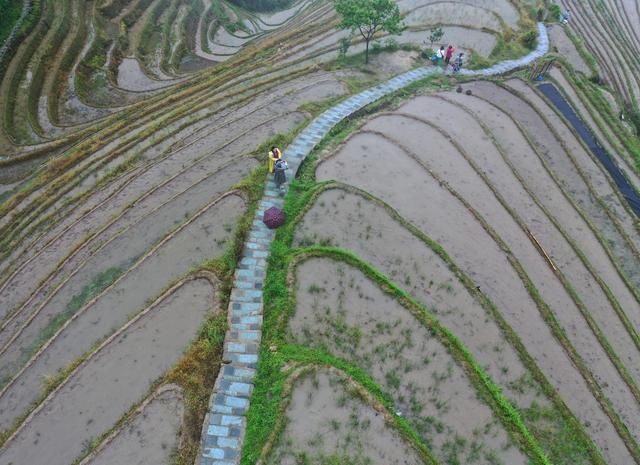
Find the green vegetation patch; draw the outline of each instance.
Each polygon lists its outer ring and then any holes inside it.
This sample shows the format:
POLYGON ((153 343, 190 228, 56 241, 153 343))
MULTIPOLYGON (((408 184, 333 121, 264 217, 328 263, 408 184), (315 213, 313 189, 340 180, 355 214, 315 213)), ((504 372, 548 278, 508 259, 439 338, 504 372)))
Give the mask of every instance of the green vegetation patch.
POLYGON ((22 10, 22 1, 16 0, 0 0, 0 18, 0 46, 4 43, 13 29, 19 18, 22 10))

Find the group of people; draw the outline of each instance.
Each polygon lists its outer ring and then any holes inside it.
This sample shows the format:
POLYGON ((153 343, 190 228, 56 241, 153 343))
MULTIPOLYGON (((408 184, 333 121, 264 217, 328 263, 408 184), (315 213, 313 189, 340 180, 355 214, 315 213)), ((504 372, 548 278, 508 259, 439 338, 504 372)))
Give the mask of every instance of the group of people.
MULTIPOLYGON (((439 50, 433 55, 431 59, 434 64, 440 65, 444 64, 445 67, 448 67, 451 63, 451 59, 454 55, 456 49, 450 44, 445 50, 445 46, 441 46, 439 50)), ((453 64, 452 63, 454 73, 458 72, 462 67, 464 57, 464 53, 459 53, 455 58, 453 64)))
POLYGON ((274 175, 274 181, 278 189, 281 189, 283 184, 286 182, 286 176, 285 172, 288 168, 286 161, 282 159, 282 154, 279 148, 272 146, 268 154, 268 159, 269 163, 268 165, 269 173, 274 175))

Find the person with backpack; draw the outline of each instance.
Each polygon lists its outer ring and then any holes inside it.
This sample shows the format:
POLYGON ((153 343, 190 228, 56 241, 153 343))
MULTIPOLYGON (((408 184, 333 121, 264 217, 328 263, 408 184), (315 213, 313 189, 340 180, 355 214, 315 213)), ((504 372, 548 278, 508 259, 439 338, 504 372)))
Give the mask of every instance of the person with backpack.
POLYGON ((274 172, 275 164, 277 160, 281 159, 281 152, 277 147, 273 146, 272 145, 271 149, 268 154, 268 163, 269 161, 268 167, 269 173, 273 174, 274 172))
POLYGON ((275 173, 274 177, 274 181, 278 189, 282 192, 282 186, 286 181, 286 176, 285 172, 288 168, 286 161, 279 159, 275 162, 274 169, 275 173))
POLYGON ((445 56, 445 65, 448 66, 450 62, 450 60, 453 55, 455 51, 454 47, 451 45, 449 45, 446 51, 445 56))

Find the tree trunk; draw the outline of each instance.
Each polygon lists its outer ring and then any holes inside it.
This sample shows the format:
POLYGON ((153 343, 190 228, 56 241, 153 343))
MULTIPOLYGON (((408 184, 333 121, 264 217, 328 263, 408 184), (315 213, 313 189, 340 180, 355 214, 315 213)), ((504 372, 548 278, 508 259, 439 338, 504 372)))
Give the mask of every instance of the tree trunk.
POLYGON ((368 58, 369 44, 369 40, 371 39, 366 39, 365 59, 365 64, 368 64, 368 58))

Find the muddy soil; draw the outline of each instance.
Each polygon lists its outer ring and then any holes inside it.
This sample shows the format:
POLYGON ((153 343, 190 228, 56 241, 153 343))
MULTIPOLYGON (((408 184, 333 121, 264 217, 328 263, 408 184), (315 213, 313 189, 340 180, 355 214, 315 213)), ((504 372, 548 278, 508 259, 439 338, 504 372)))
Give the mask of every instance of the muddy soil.
MULTIPOLYGON (((254 150, 261 141, 261 137, 267 137, 277 131, 288 132, 300 121, 300 114, 295 114, 290 110, 284 115, 278 114, 275 110, 276 106, 269 116, 269 121, 256 121, 251 117, 243 119, 234 124, 239 130, 244 129, 241 135, 252 133, 254 137, 253 142, 249 150, 254 150)), ((75 196, 93 188, 99 180, 123 161, 124 156, 115 159, 88 177, 78 186, 65 197, 75 196)), ((130 153, 135 150, 141 153, 145 158, 149 158, 156 143, 154 139, 149 139, 131 148, 130 153)), ((202 111, 215 121, 219 120, 221 114, 233 117, 233 110, 228 108, 230 104, 226 107, 202 111)), ((165 135, 181 125, 197 122, 196 115, 190 115, 182 120, 162 130, 159 134, 165 135)), ((210 153, 220 149, 223 144, 235 142, 228 129, 221 138, 222 142, 217 147, 205 146, 204 150, 210 153)), ((188 152, 175 155, 184 158, 191 156, 200 156, 205 154, 200 152, 194 154, 188 152)), ((313 99, 315 95, 321 95, 328 90, 324 88, 314 94, 310 91, 307 98, 313 99)), ((170 145, 177 140, 170 137, 164 143, 170 145)), ((289 95, 287 102, 295 102, 295 95, 289 95)), ((271 99, 266 94, 265 99, 271 99)), ((338 84, 341 90, 342 85, 338 84)), ((335 85, 332 90, 335 92, 335 85)), ((238 134, 233 131, 231 134, 238 134)), ((223 155, 228 154, 223 151, 223 155)))
POLYGON ((201 279, 187 283, 121 332, 84 363, 45 401, 22 427, 14 438, 5 444, 0 454, 0 464, 23 463, 55 465, 67 465, 82 454, 86 442, 105 433, 138 401, 145 396, 151 383, 157 379, 181 358, 184 350, 195 336, 206 315, 212 313, 216 291, 209 281, 201 279))
POLYGON ((565 32, 564 27, 557 25, 552 25, 547 28, 552 49, 556 48, 558 53, 570 63, 575 70, 583 73, 588 76, 591 75, 591 70, 565 32))
POLYGON ((522 81, 514 79, 507 82, 508 87, 516 90, 534 107, 558 134, 570 153, 573 155, 574 165, 582 171, 589 182, 593 192, 599 196, 605 204, 609 211, 613 213, 615 218, 624 228, 624 232, 632 237, 636 243, 640 243, 640 235, 634 225, 635 217, 618 191, 605 169, 590 151, 580 144, 580 140, 576 137, 569 127, 547 103, 540 95, 522 81))
MULTIPOLYGON (((183 148, 197 141, 202 141, 200 147, 207 147, 203 139, 207 136, 212 136, 218 131, 217 138, 207 142, 219 146, 231 140, 230 133, 237 136, 253 131, 257 122, 264 124, 275 119, 278 121, 294 112, 303 104, 309 102, 316 102, 344 95, 346 91, 345 86, 329 74, 322 73, 302 80, 298 79, 291 82, 284 83, 267 94, 263 94, 239 105, 235 105, 216 114, 207 116, 207 112, 200 112, 197 116, 204 116, 200 120, 179 131, 167 141, 157 145, 146 152, 146 157, 153 157, 164 150, 171 149, 183 148)), ((256 143, 251 148, 255 149, 256 143)))
POLYGON ((173 237, 162 243, 140 260, 111 286, 75 314, 2 392, 0 399, 0 427, 5 428, 36 399, 40 391, 43 376, 53 375, 90 349, 94 344, 120 327, 132 316, 139 312, 169 284, 206 259, 220 256, 232 231, 227 231, 226 224, 235 223, 244 211, 244 201, 236 196, 229 196, 208 208, 173 237))
POLYGON ((372 465, 418 465, 423 463, 418 453, 386 422, 383 414, 364 402, 353 393, 345 378, 334 372, 323 370, 306 375, 301 379, 296 380, 289 403, 285 412, 286 426, 274 448, 264 463, 271 465, 298 465, 302 457, 306 459, 304 463, 311 465, 325 464, 328 457, 335 457, 342 463, 366 463, 372 465))
POLYGON ((333 157, 321 164, 317 171, 318 180, 336 179, 363 189, 387 202, 409 221, 440 243, 462 270, 471 277, 487 296, 493 301, 552 383, 560 392, 565 401, 590 431, 606 457, 614 463, 626 463, 631 459, 621 440, 580 374, 553 335, 519 277, 502 250, 464 206, 452 198, 447 189, 431 178, 417 162, 398 152, 397 146, 382 139, 356 135, 333 157), (394 164, 387 163, 390 154, 394 154, 394 164))
MULTIPOLYGON (((173 159, 163 161, 164 165, 160 166, 151 165, 144 168, 146 170, 154 170, 154 178, 162 179, 170 176, 161 174, 163 170, 175 175, 177 167, 184 168, 204 155, 218 155, 228 157, 254 149, 261 139, 269 137, 274 132, 288 130, 301 120, 298 114, 283 117, 282 114, 289 114, 299 105, 307 101, 314 101, 344 94, 344 86, 325 72, 309 82, 300 79, 280 86, 268 95, 264 94, 241 106, 235 106, 219 112, 200 122, 192 125, 169 139, 165 142, 145 151, 145 158, 157 158, 168 150, 173 149, 173 159), (218 131, 217 138, 213 138, 186 152, 178 152, 177 149, 185 144, 185 139, 190 133, 202 137, 197 131, 218 131), (234 140, 229 134, 247 134, 242 141, 234 140), (220 147, 230 142, 234 144, 222 151, 220 147), (261 114, 251 115, 259 109, 261 114), (242 146, 242 150, 232 150, 242 146), (213 154, 220 149, 220 154, 213 154)), ((151 182, 148 173, 144 180, 136 181, 137 186, 146 181, 151 182)), ((133 199, 121 200, 125 205, 133 199)), ((101 191, 94 195, 100 197, 101 191)), ((94 177, 92 183, 96 182, 97 177, 94 177)), ((106 189, 112 189, 110 184, 106 189)), ((86 202, 92 202, 91 197, 86 202)))
POLYGON ((591 53, 595 55, 601 65, 606 78, 612 80, 615 88, 629 101, 637 100, 640 95, 640 89, 637 76, 638 66, 634 56, 628 52, 626 42, 617 37, 614 31, 620 26, 610 25, 604 18, 608 16, 593 8, 590 2, 577 2, 570 7, 574 14, 569 25, 585 42, 591 53))
POLYGON ((260 13, 255 15, 257 19, 266 26, 274 27, 283 25, 287 22, 293 19, 304 9, 308 7, 313 3, 309 0, 302 0, 295 2, 295 4, 289 8, 270 13, 260 13))
MULTIPOLYGON (((125 270, 138 258, 180 224, 241 180, 256 163, 253 159, 244 159, 210 176, 206 176, 207 170, 202 171, 201 179, 188 179, 188 184, 180 186, 178 182, 157 191, 159 199, 148 197, 131 209, 88 244, 76 252, 72 258, 56 268, 55 274, 21 312, 5 326, 0 334, 0 375, 5 376, 14 369, 42 330, 48 325, 50 320, 63 313, 73 300, 105 270, 114 268, 125 270), (11 339, 11 347, 4 347, 11 339), (22 327, 28 320, 28 327, 22 327)), ((224 227, 228 230, 234 230, 235 224, 225 222, 224 227)))
MULTIPOLYGON (((277 93, 277 87, 281 87, 279 83, 272 83, 257 89, 247 89, 246 94, 227 99, 225 103, 216 103, 207 109, 188 116, 162 130, 157 134, 165 134, 176 130, 181 125, 187 124, 192 125, 200 115, 213 117, 215 121, 220 119, 221 115, 226 115, 228 119, 233 117, 234 110, 237 110, 237 105, 233 103, 239 98, 250 97, 258 102, 271 101, 271 93, 277 93)), ((99 150, 89 159, 81 164, 89 170, 91 165, 100 160, 103 156, 116 147, 117 142, 107 144, 104 148, 99 150)), ((105 174, 104 169, 85 180, 84 185, 79 188, 74 189, 72 193, 66 196, 78 194, 94 186, 97 181, 105 174)), ((151 146, 156 145, 154 138, 140 142, 134 147, 130 148, 129 154, 134 151, 145 152, 151 146)), ((40 194, 34 193, 17 207, 14 211, 18 213, 28 206, 40 194)), ((307 79, 311 79, 313 74, 297 81, 303 86, 311 84, 307 79)), ((12 215, 7 215, 0 219, 1 226, 11 220, 12 215)), ((342 84, 337 84, 340 93, 344 93, 342 84)), ((216 94, 224 100, 223 94, 227 95, 228 91, 216 94)), ((131 136, 135 136, 142 128, 131 132, 131 136)), ((61 204, 57 203, 53 208, 60 208, 61 204)), ((286 81, 281 84, 286 86, 286 81)), ((250 117, 245 122, 251 121, 250 117)), ((309 98, 315 98, 311 94, 309 98)), ((252 128, 247 127, 247 131, 252 128)))
MULTIPOLYGON (((512 218, 510 212, 500 205, 492 192, 475 170, 480 169, 493 187, 534 234, 541 245, 554 259, 556 264, 576 291, 616 352, 624 361, 632 377, 639 378, 640 368, 636 363, 638 353, 630 336, 626 331, 598 283, 584 266, 561 234, 532 200, 473 117, 451 104, 435 97, 419 97, 401 107, 398 113, 414 115, 425 121, 432 121, 438 129, 414 120, 402 127, 393 124, 394 115, 374 120, 364 127, 384 132, 389 138, 419 156, 420 160, 467 200, 499 234, 520 261, 545 300, 554 312, 578 351, 589 365, 625 421, 633 431, 639 430, 634 419, 640 414, 631 391, 622 387, 623 381, 568 293, 525 232, 512 218), (457 141, 477 168, 473 168, 447 138, 457 141), (423 149, 428 140, 429 150, 423 149)), ((600 245, 593 237, 591 243, 586 244, 587 251, 600 245)))
MULTIPOLYGON (((3 282, 0 286, 0 294, 6 299, 7 287, 12 286, 11 282, 28 264, 33 259, 55 240, 59 240, 85 215, 105 201, 135 176, 135 171, 128 176, 123 176, 85 200, 82 206, 72 210, 56 225, 50 224, 46 232, 41 236, 35 235, 17 245, 2 263, 2 267, 0 273, 3 277, 3 282)), ((0 309, 0 319, 4 319, 6 315, 16 304, 12 304, 0 309)))
POLYGON ((174 385, 165 385, 148 400, 143 407, 135 416, 130 423, 126 424, 108 443, 101 445, 98 451, 90 457, 82 461, 79 465, 113 465, 117 464, 138 465, 157 465, 169 462, 173 450, 177 447, 179 432, 181 427, 184 408, 184 401, 181 389, 174 385))
POLYGON ((416 63, 420 63, 423 61, 420 57, 418 52, 412 51, 406 51, 401 50, 391 53, 383 52, 370 57, 370 62, 371 66, 375 71, 376 75, 388 76, 402 73, 410 70, 416 67, 416 63))
POLYGON ((443 261, 420 239, 411 233, 389 214, 387 210, 360 196, 340 189, 334 189, 324 192, 318 197, 296 230, 294 242, 296 246, 315 244, 331 244, 351 251, 378 269, 413 296, 464 342, 479 363, 502 388, 504 393, 521 408, 528 408, 534 400, 539 405, 546 405, 547 401, 539 394, 539 387, 532 381, 514 348, 509 345, 493 318, 470 293, 443 261))
POLYGON ((326 259, 311 259, 301 264, 297 271, 296 306, 295 313, 290 322, 291 337, 298 343, 327 350, 332 354, 348 360, 364 369, 394 399, 395 407, 416 429, 425 442, 431 445, 435 455, 444 461, 454 437, 464 438, 466 446, 458 451, 460 460, 475 450, 480 451, 477 463, 488 464, 491 456, 499 457, 506 464, 525 464, 529 460, 512 442, 504 428, 495 418, 490 408, 482 402, 465 373, 441 342, 434 338, 426 327, 394 299, 384 293, 358 269, 326 259))

